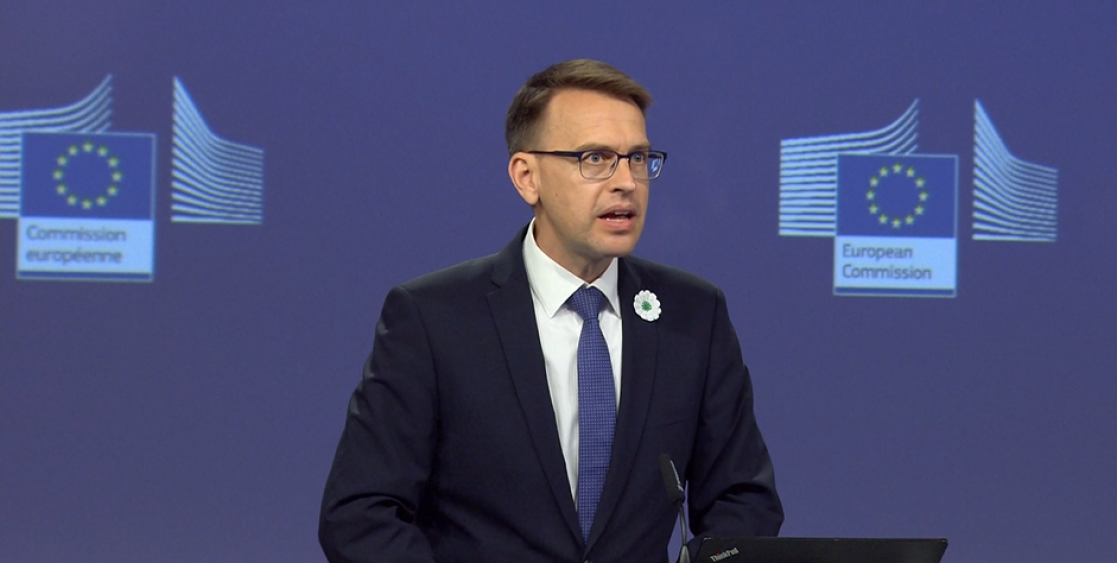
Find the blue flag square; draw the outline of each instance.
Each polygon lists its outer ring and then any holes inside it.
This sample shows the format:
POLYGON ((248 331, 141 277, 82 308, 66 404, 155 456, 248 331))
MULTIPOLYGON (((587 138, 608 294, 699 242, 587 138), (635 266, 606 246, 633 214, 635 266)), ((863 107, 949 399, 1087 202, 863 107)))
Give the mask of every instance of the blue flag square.
POLYGON ((30 217, 103 218, 122 219, 154 219, 154 135, 138 133, 37 133, 25 132, 22 137, 21 178, 21 216, 30 217))
POLYGON ((838 155, 837 235, 916 237, 957 237, 957 157, 953 155, 854 155, 838 155))

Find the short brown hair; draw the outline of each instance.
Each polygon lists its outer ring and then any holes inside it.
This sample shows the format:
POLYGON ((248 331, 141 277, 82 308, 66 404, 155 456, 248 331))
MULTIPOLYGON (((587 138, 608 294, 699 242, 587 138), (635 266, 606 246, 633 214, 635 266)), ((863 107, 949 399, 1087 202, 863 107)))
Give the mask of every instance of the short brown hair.
POLYGON ((531 77, 515 96, 507 114, 505 135, 510 155, 527 149, 527 144, 534 140, 541 119, 550 101, 556 92, 563 89, 581 89, 599 92, 625 100, 632 100, 644 113, 652 102, 651 95, 637 82, 609 64, 589 59, 574 59, 555 64, 531 77))

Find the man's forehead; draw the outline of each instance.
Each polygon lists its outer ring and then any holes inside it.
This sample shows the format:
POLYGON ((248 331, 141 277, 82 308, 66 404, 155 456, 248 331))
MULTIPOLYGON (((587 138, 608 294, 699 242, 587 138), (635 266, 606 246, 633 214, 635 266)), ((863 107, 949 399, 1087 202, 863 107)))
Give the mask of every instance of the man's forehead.
POLYGON ((624 142, 632 144, 647 144, 644 114, 634 102, 597 91, 568 89, 557 92, 547 105, 541 124, 541 140, 548 138, 570 142, 589 143, 624 142), (597 136, 614 137, 624 137, 613 139, 592 139, 597 136))

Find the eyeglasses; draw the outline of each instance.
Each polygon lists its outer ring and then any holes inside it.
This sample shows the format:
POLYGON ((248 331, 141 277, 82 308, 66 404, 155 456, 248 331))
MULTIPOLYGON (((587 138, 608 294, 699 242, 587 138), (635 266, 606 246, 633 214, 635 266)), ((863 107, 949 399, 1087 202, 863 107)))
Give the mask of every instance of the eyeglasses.
POLYGON ((596 149, 584 151, 524 151, 530 154, 548 155, 578 159, 581 174, 584 178, 594 180, 607 179, 613 176, 621 159, 628 160, 631 173, 634 179, 647 180, 657 178, 660 174, 664 162, 667 156, 666 152, 641 150, 625 154, 609 150, 596 149))

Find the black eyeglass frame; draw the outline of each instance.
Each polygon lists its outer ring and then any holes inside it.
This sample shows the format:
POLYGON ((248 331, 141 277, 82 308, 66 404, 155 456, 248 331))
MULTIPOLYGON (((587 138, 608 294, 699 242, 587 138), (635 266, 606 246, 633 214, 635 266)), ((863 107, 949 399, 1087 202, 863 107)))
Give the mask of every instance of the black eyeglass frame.
POLYGON ((662 164, 666 161, 667 153, 662 151, 644 150, 638 150, 625 154, 605 149, 592 149, 581 151, 538 151, 534 150, 522 151, 530 154, 547 155, 578 159, 580 173, 585 179, 598 180, 610 179, 615 173, 621 159, 629 160, 629 164, 631 169, 631 157, 638 155, 644 155, 646 159, 651 159, 653 154, 660 159, 661 163, 654 176, 649 174, 647 178, 636 178, 650 180, 658 178, 662 170, 662 164), (585 155, 595 153, 605 155, 611 154, 616 156, 609 174, 605 176, 595 177, 587 177, 582 166, 585 155))

